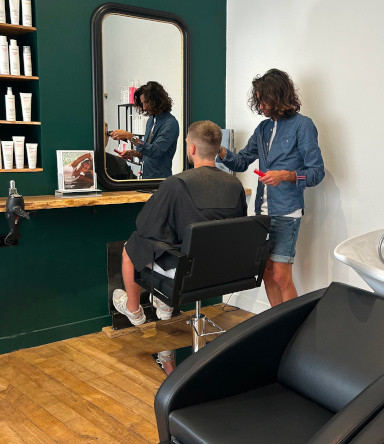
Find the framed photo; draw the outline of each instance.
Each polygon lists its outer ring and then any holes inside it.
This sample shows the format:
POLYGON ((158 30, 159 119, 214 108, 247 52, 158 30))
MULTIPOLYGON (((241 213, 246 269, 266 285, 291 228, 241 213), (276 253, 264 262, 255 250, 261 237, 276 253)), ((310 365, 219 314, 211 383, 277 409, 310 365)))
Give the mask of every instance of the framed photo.
POLYGON ((58 190, 69 192, 93 191, 97 189, 97 183, 94 160, 94 151, 76 150, 57 150, 57 157, 58 179, 58 190))

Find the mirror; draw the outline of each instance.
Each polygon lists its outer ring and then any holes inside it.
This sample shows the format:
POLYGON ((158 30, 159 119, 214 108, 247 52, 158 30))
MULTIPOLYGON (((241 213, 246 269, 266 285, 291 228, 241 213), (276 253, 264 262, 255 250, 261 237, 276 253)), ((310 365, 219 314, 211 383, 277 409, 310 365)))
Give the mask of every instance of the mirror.
POLYGON ((103 186, 111 190, 154 189, 166 177, 183 171, 187 164, 184 141, 189 123, 189 44, 188 31, 184 23, 177 17, 169 13, 110 3, 100 7, 95 11, 92 20, 93 77, 95 160, 98 179, 103 186), (133 134, 135 138, 130 142, 133 134))

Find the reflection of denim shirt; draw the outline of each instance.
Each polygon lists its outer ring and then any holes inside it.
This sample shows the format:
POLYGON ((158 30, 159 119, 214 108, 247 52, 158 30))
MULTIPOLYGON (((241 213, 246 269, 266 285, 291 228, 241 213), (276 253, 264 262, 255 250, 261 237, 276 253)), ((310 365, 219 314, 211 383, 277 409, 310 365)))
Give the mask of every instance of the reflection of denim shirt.
MULTIPOLYGON (((235 154, 227 150, 226 156, 222 161, 230 170, 240 172, 245 171, 252 162, 259 158, 259 169, 265 172, 269 170, 287 170, 296 172, 297 178, 296 183, 284 181, 277 186, 267 186, 268 210, 270 216, 282 216, 304 208, 303 190, 307 187, 315 186, 321 182, 325 174, 323 161, 317 139, 317 130, 311 119, 298 113, 292 117, 287 119, 278 119, 276 134, 269 152, 267 146, 273 127, 274 122, 270 119, 265 120, 260 123, 249 140, 245 148, 235 154)), ((260 215, 264 189, 264 184, 259 181, 255 203, 255 213, 260 215)))
POLYGON ((165 178, 172 175, 172 162, 176 149, 179 132, 179 126, 175 117, 168 112, 164 112, 156 116, 156 121, 150 143, 146 142, 153 125, 154 117, 152 116, 148 119, 144 141, 139 141, 135 149, 143 154, 143 179, 161 178, 165 178))

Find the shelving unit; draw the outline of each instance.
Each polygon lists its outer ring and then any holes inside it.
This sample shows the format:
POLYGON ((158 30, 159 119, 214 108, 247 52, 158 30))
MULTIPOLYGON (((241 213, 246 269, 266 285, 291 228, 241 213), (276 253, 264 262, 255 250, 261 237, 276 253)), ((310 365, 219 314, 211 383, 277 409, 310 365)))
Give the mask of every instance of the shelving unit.
POLYGON ((6 124, 23 125, 41 125, 41 122, 31 121, 32 122, 20 121, 12 121, 0 120, 0 124, 6 124))
POLYGON ((39 77, 37 76, 26 76, 22 75, 18 76, 14 75, 8 75, 0 74, 0 81, 22 81, 35 80, 39 80, 39 77))
POLYGON ((21 169, 0 169, 0 174, 1 172, 8 173, 13 173, 28 172, 26 173, 33 172, 42 172, 43 170, 43 168, 36 168, 34 169, 25 168, 21 169))
MULTIPOLYGON (((37 117, 36 113, 38 100, 38 85, 35 84, 39 79, 38 75, 31 76, 19 75, 17 76, 0 74, 0 85, 2 96, 9 85, 13 87, 15 96, 18 97, 18 92, 32 92, 32 105, 36 108, 32 108, 32 117, 37 117), (22 85, 26 86, 25 90, 22 85)), ((2 140, 11 140, 11 136, 26 136, 25 143, 36 142, 40 145, 38 152, 41 152, 41 147, 40 130, 38 129, 41 125, 41 121, 33 121, 29 122, 0 120, 0 127, 4 125, 4 130, 2 136, 2 140), (16 125, 15 130, 11 129, 12 125, 16 125)), ((4 35, 8 38, 19 39, 18 42, 19 47, 26 45, 31 46, 32 58, 32 66, 35 71, 37 65, 37 45, 36 40, 31 33, 37 31, 36 27, 32 27, 20 25, 14 25, 7 23, 0 23, 0 35, 4 35)), ((27 168, 19 169, 6 169, 2 168, 0 173, 33 173, 42 172, 44 168, 39 168, 31 169, 27 168)), ((20 101, 16 98, 16 118, 21 115, 21 110, 20 101)), ((5 117, 5 110, 2 109, 1 117, 5 117)), ((22 51, 20 51, 20 64, 22 64, 22 51)), ((27 163, 27 155, 25 151, 25 163, 27 163)), ((38 163, 41 158, 41 153, 38 158, 38 163)))
POLYGON ((27 34, 31 32, 35 32, 36 31, 36 27, 31 27, 19 25, 14 25, 7 23, 1 23, 0 26, 0 34, 5 35, 9 37, 16 37, 27 34))

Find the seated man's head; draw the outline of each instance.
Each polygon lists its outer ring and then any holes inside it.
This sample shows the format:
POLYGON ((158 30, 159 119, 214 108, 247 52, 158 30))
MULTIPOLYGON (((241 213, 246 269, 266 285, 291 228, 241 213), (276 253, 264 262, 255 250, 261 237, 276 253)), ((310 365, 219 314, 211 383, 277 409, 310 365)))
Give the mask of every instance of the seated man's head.
POLYGON ((188 133, 186 138, 187 146, 187 154, 189 163, 196 167, 202 165, 215 166, 215 158, 221 146, 222 136, 222 131, 218 125, 210 121, 198 121, 191 124, 188 129, 188 133))

